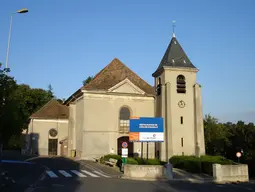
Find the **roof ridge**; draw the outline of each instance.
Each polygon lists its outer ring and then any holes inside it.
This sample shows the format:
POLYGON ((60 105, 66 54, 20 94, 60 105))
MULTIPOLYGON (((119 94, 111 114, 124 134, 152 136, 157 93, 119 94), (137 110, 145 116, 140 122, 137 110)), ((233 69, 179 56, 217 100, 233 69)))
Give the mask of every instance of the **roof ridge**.
MULTIPOLYGON (((121 61, 119 59, 119 63, 120 62, 129 70, 134 74, 142 81, 152 87, 152 85, 151 85, 143 79, 135 72, 126 65, 121 61)), ((132 82, 131 79, 130 81, 132 82)), ((128 78, 127 76, 126 78, 128 78)))
POLYGON ((68 107, 64 105, 59 102, 58 102, 56 98, 53 98, 50 100, 45 104, 38 110, 31 115, 30 116, 29 118, 31 119, 40 117, 42 112, 43 114, 45 109, 46 111, 47 109, 47 107, 51 107, 55 108, 56 112, 57 111, 58 116, 60 115, 61 117, 61 115, 66 113, 64 112, 65 113, 60 113, 66 110, 68 110, 68 107))
POLYGON ((101 70, 92 81, 83 87, 83 89, 108 89, 118 83, 127 78, 133 83, 141 89, 147 93, 152 93, 153 91, 152 92, 153 87, 136 73, 120 60, 119 59, 115 57, 112 61, 101 70))
POLYGON ((51 99, 40 108, 38 110, 31 114, 29 118, 31 118, 32 115, 37 113, 42 110, 53 100, 55 99, 53 98, 51 99))
POLYGON ((99 71, 91 81, 84 86, 81 87, 81 89, 84 88, 95 80, 96 80, 97 77, 99 77, 99 75, 113 63, 113 61, 117 60, 120 61, 119 59, 115 57, 112 61, 111 59, 111 63, 110 61, 104 68, 99 71))

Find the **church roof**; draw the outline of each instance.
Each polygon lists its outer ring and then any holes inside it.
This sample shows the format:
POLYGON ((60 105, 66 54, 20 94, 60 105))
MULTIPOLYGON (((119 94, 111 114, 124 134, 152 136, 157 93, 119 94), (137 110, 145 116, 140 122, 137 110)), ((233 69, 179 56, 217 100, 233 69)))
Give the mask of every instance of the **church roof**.
POLYGON ((152 86, 142 79, 135 73, 120 61, 119 59, 115 58, 90 81, 90 82, 81 88, 84 90, 107 90, 127 78, 138 87, 148 94, 154 94, 154 90, 152 86))
POLYGON ((69 115, 69 110, 67 106, 60 104, 57 100, 53 99, 52 99, 36 112, 29 117, 31 118, 48 119, 68 119, 69 115))
POLYGON ((196 68, 189 59, 185 52, 178 41, 174 35, 169 45, 157 69, 153 74, 154 77, 158 71, 165 67, 170 66, 168 67, 186 68, 196 68))

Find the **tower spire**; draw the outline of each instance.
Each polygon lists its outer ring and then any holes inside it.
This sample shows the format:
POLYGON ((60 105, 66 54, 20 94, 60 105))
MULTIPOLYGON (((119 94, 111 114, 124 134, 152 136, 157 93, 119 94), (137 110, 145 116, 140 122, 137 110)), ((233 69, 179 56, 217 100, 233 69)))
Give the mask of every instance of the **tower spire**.
POLYGON ((176 37, 175 33, 175 29, 176 25, 175 26, 176 21, 174 19, 172 23, 173 31, 173 37, 175 38, 176 37))

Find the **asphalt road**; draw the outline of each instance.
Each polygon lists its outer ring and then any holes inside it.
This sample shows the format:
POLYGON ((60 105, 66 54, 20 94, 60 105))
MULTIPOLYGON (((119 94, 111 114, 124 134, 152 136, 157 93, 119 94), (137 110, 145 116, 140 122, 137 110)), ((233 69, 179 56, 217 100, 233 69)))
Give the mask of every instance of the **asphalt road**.
POLYGON ((100 170, 100 166, 93 166, 93 164, 85 161, 81 163, 65 158, 60 157, 54 158, 46 157, 44 158, 36 158, 29 161, 36 164, 14 164, 8 168, 17 181, 17 183, 7 190, 4 190, 10 192, 45 192, 49 191, 60 192, 119 192, 117 191, 125 192, 198 192, 215 192, 220 191, 226 192, 255 191, 255 184, 250 183, 248 184, 244 184, 218 185, 210 183, 202 183, 198 184, 187 182, 163 182, 157 181, 153 182, 126 180, 118 178, 119 173, 113 171, 108 173, 106 168, 100 170))
POLYGON ((43 174, 45 170, 45 168, 40 165, 36 164, 30 164, 18 162, 13 161, 15 162, 3 162, 2 165, 2 171, 7 172, 6 176, 2 176, 1 179, 1 184, 2 188, 0 188, 0 192, 9 191, 7 192, 16 191, 23 191, 28 187, 36 182, 43 174))
POLYGON ((93 178, 88 178, 84 179, 74 179, 70 180, 62 179, 57 179, 53 182, 52 180, 51 182, 46 180, 35 188, 29 191, 38 192, 44 192, 48 191, 61 192, 119 192, 117 191, 126 192, 229 192, 237 192, 241 191, 248 192, 255 191, 254 185, 249 184, 235 185, 222 185, 208 184, 194 184, 186 182, 174 182, 170 183, 156 182, 136 181, 119 179, 115 178, 108 179, 100 178, 99 179, 93 178))

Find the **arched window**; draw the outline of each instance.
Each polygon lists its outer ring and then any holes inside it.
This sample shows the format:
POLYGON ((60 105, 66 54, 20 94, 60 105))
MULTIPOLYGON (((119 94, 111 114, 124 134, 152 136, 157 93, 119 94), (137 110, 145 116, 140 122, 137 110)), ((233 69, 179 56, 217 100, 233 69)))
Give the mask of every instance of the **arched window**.
POLYGON ((182 75, 178 75, 177 78, 177 93, 186 93, 186 84, 185 77, 182 75))
POLYGON ((129 131, 129 126, 130 112, 129 108, 125 107, 122 107, 120 111, 119 118, 119 132, 122 133, 128 133, 129 131))

